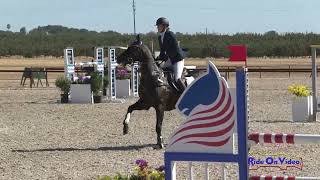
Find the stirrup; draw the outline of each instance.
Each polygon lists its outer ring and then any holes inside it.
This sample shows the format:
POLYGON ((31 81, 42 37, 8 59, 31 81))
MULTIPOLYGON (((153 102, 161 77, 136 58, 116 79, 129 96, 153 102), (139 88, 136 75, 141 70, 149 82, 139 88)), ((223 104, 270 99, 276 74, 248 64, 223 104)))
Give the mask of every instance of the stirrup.
POLYGON ((160 83, 164 83, 163 80, 162 80, 159 78, 156 80, 160 83))

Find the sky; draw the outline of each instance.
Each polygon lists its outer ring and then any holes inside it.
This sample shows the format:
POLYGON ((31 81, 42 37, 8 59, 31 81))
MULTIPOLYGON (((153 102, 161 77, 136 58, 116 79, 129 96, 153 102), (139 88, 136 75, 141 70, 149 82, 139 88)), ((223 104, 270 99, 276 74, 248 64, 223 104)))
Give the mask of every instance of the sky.
MULTIPOLYGON (((213 33, 228 34, 253 32, 262 33, 273 30, 281 33, 288 32, 309 32, 320 33, 320 15, 319 11, 320 5, 320 0, 192 0, 135 0, 136 8, 136 29, 137 33, 145 33, 156 30, 154 25, 157 18, 163 16, 169 18, 171 31, 191 34, 198 33, 213 33)), ((122 33, 133 33, 133 19, 132 0, 0 0, 1 4, 0 9, 0 30, 7 30, 7 24, 11 25, 11 31, 19 31, 21 27, 26 27, 27 31, 39 26, 54 25, 59 25, 76 28, 82 28, 99 32, 112 30, 122 33)))

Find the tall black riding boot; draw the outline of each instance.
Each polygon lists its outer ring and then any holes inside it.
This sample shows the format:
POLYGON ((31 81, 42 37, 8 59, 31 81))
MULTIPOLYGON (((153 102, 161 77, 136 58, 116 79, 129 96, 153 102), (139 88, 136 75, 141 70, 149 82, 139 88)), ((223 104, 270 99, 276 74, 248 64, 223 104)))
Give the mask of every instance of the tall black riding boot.
POLYGON ((176 82, 177 85, 180 91, 181 94, 186 88, 186 87, 182 80, 180 79, 179 78, 176 82))

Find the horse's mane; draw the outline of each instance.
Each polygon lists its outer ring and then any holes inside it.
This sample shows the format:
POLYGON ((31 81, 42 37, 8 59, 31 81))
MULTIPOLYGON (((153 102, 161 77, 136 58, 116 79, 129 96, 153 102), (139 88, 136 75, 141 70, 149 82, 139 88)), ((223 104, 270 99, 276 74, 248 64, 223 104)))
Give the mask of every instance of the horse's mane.
POLYGON ((141 46, 140 44, 140 47, 142 51, 148 60, 150 60, 154 61, 155 59, 148 47, 146 45, 142 44, 141 46))
POLYGON ((141 44, 137 46, 141 51, 140 53, 142 53, 139 55, 144 56, 140 58, 144 58, 143 63, 149 64, 148 69, 149 67, 150 73, 150 74, 154 74, 156 71, 156 74, 160 76, 160 73, 161 75, 163 71, 155 61, 155 58, 150 50, 146 45, 142 44, 141 44))

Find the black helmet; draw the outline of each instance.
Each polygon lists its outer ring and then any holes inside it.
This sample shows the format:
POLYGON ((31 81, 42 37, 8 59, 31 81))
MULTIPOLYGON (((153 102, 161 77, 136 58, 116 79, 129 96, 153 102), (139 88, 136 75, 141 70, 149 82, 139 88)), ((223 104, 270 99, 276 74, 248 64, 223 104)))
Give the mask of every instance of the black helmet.
POLYGON ((156 24, 157 26, 161 24, 163 24, 169 26, 169 22, 167 18, 163 17, 161 17, 157 19, 156 24))

